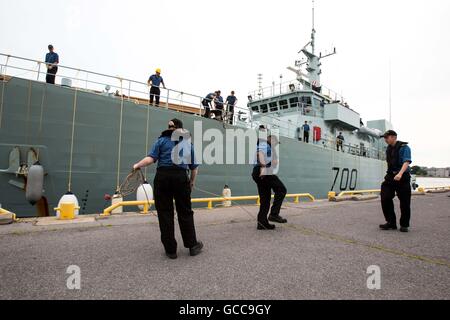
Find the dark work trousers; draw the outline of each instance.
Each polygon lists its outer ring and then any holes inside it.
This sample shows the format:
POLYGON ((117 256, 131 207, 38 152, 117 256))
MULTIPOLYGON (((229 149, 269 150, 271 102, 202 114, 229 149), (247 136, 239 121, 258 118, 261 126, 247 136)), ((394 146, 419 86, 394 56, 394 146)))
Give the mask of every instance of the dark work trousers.
POLYGON ((155 99, 156 101, 156 106, 159 106, 160 102, 160 99, 161 91, 159 87, 156 87, 152 86, 150 90, 150 105, 153 105, 155 99))
POLYGON ((53 68, 49 70, 48 68, 46 78, 46 83, 51 84, 55 84, 56 75, 58 70, 58 68, 57 67, 53 67, 53 68))
POLYGON ((405 173, 400 181, 394 181, 394 175, 388 174, 385 179, 382 185, 381 190, 381 197, 382 209, 386 220, 389 224, 393 225, 397 225, 393 199, 394 199, 396 194, 400 201, 401 215, 400 223, 401 227, 410 228, 411 208, 411 187, 410 183, 411 177, 409 173, 405 173))
POLYGON ((228 112, 228 116, 229 124, 233 125, 234 123, 234 107, 230 107, 229 111, 228 112))
POLYGON ((178 168, 159 168, 154 180, 154 188, 155 204, 158 216, 161 234, 161 240, 167 253, 172 254, 177 253, 177 242, 175 238, 174 213, 174 199, 178 218, 179 225, 185 248, 193 248, 197 243, 194 221, 194 213, 191 204, 191 192, 189 178, 187 172, 178 168))
POLYGON ((309 131, 305 131, 304 134, 304 141, 305 143, 309 143, 309 131))
POLYGON ((215 119, 219 121, 222 121, 223 119, 223 110, 221 109, 217 109, 212 111, 211 112, 215 115, 215 119))
POLYGON ((205 106, 205 112, 204 117, 207 118, 211 118, 211 109, 208 105, 208 107, 205 106))
POLYGON ((260 177, 260 167, 255 167, 252 174, 253 179, 257 185, 258 191, 260 198, 260 210, 258 216, 258 222, 262 224, 268 224, 268 216, 271 204, 272 190, 274 191, 275 195, 274 203, 273 203, 270 215, 273 216, 279 216, 282 204, 284 200, 287 193, 287 189, 281 181, 276 175, 269 175, 260 177))

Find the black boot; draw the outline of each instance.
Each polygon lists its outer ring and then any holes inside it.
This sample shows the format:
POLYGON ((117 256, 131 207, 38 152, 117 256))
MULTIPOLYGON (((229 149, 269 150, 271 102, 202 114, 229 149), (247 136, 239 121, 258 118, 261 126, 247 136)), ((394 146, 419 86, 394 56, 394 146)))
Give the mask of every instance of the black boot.
POLYGON ((204 246, 202 242, 198 242, 195 246, 189 249, 190 251, 190 256, 196 256, 200 254, 204 246))
POLYGON ((171 253, 166 253, 166 256, 170 259, 174 260, 178 258, 177 253, 169 254, 171 253))
POLYGON ((387 231, 388 230, 397 230, 397 226, 389 223, 385 223, 387 224, 380 225, 380 229, 383 230, 387 231))
POLYGON ((264 223, 258 222, 257 230, 274 230, 276 228, 275 225, 269 224, 268 222, 264 223))
POLYGON ((281 216, 277 215, 276 216, 270 215, 268 219, 269 221, 277 223, 284 224, 288 222, 287 219, 282 218, 281 216))

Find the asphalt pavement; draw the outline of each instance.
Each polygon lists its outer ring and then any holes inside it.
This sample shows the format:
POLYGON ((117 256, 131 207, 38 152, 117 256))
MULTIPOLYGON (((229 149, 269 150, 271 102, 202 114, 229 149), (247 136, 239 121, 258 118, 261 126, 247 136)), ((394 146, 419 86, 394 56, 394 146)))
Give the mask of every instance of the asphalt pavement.
POLYGON ((412 206, 412 226, 410 234, 397 231, 380 231, 378 225, 384 222, 379 201, 330 203, 326 201, 296 204, 286 203, 281 213, 290 221, 285 225, 279 225, 275 231, 257 231, 255 219, 258 206, 249 206, 196 211, 197 237, 205 243, 205 250, 200 256, 190 257, 184 248, 178 230, 179 256, 178 260, 169 260, 164 256, 156 217, 128 214, 100 220, 93 216, 71 224, 59 224, 52 219, 30 220, 7 226, 0 226, 0 299, 251 299, 450 299, 450 198, 444 194, 414 196, 412 206), (67 285, 69 266, 79 266, 81 290, 70 290, 67 285), (369 289, 367 283, 371 266, 378 268, 380 289, 369 289))

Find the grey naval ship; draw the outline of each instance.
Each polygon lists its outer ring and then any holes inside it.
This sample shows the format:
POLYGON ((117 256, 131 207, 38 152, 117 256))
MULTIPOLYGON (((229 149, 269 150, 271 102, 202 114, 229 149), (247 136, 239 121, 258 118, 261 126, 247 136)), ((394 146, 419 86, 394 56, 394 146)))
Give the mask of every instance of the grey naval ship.
MULTIPOLYGON (((146 154, 154 141, 166 127, 168 120, 176 117, 182 120, 188 130, 193 131, 195 121, 201 121, 203 130, 214 129, 225 134, 225 129, 258 130, 262 124, 270 130, 278 130, 280 134, 280 177, 290 193, 310 193, 317 198, 326 198, 330 191, 358 190, 379 188, 386 169, 384 158, 385 146, 379 134, 393 127, 387 120, 376 120, 363 123, 360 114, 349 106, 344 98, 321 84, 322 60, 336 53, 324 54, 316 52, 315 43, 316 32, 313 26, 311 40, 300 52, 301 57, 291 69, 294 80, 265 88, 260 85, 258 89, 249 93, 247 106, 235 108, 233 124, 203 117, 202 97, 175 90, 162 90, 160 106, 149 105, 147 84, 132 80, 69 67, 60 66, 56 85, 44 84, 46 64, 40 61, 4 54, 0 54, 0 202, 2 207, 22 217, 55 215, 53 209, 67 192, 78 196, 81 214, 102 212, 110 203, 104 194, 112 194, 130 171, 132 165, 146 154), (27 199, 27 188, 36 182, 29 181, 29 170, 37 162, 43 167, 42 197, 32 206, 27 199), (303 125, 306 121, 311 129, 309 144, 303 141, 303 125), (336 138, 341 132, 345 138, 343 149, 338 151, 336 138)), ((245 164, 202 164, 198 181, 199 190, 208 190, 211 194, 205 194, 197 190, 192 193, 194 198, 209 197, 213 194, 221 195, 225 184, 231 187, 233 196, 256 195, 257 189, 250 176, 253 164, 249 161, 245 164)), ((145 172, 150 184, 155 173, 154 167, 145 172)), ((251 149, 250 142, 245 138, 246 151, 251 149)))

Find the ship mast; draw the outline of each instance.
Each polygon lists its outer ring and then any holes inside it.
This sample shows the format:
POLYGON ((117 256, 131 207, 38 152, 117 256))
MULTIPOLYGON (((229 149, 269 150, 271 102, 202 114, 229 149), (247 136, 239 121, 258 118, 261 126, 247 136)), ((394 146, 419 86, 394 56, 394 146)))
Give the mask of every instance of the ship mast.
POLYGON ((295 68, 291 67, 287 69, 297 74, 297 80, 302 84, 305 89, 311 89, 320 92, 322 86, 321 83, 320 76, 322 72, 321 67, 321 60, 332 55, 336 54, 336 48, 330 53, 316 55, 315 46, 316 35, 315 22, 315 0, 312 0, 312 25, 311 40, 304 47, 299 53, 302 53, 306 57, 306 61, 303 59, 297 60, 295 64, 295 68), (307 74, 304 74, 301 69, 303 65, 306 65, 307 74), (310 45, 311 47, 311 51, 307 50, 310 45))
POLYGON ((315 52, 315 32, 316 34, 315 25, 315 0, 312 0, 312 28, 311 41, 312 53, 314 56, 315 52))

